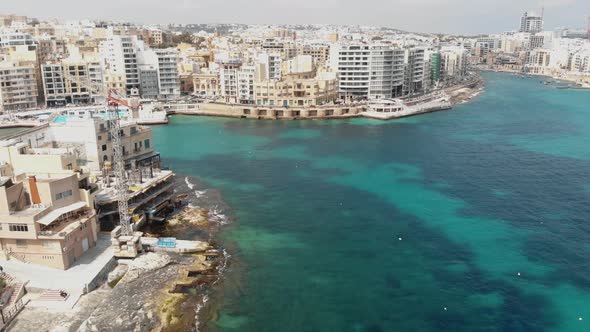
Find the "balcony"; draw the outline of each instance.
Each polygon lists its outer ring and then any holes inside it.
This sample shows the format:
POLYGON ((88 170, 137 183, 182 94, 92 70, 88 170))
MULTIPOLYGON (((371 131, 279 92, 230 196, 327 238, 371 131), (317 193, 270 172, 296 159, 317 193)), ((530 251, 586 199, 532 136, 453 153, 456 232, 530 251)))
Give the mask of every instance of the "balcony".
POLYGON ((84 202, 79 202, 63 208, 52 211, 52 215, 48 215, 48 217, 38 221, 41 225, 41 229, 37 234, 39 239, 63 239, 70 234, 78 229, 83 225, 86 225, 87 221, 96 215, 93 209, 87 207, 84 202), (59 214, 57 218, 53 219, 53 218, 59 214), (66 209, 75 209, 70 211, 66 209), (43 223, 47 221, 47 225, 43 223))

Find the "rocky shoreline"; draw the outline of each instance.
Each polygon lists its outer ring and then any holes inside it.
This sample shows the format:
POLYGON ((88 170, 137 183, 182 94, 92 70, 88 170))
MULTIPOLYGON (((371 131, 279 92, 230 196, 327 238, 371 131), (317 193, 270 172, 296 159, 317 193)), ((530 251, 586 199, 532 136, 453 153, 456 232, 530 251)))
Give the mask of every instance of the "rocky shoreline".
POLYGON ((145 228, 147 236, 174 237, 191 240, 207 241, 209 245, 201 252, 191 255, 185 255, 166 253, 149 253, 137 258, 126 266, 122 264, 112 272, 107 284, 113 287, 113 295, 106 299, 82 325, 80 331, 103 331, 107 330, 156 331, 203 331, 209 317, 202 317, 207 310, 202 309, 209 304, 209 290, 222 278, 223 271, 227 268, 229 256, 223 249, 215 245, 215 236, 222 225, 228 222, 228 217, 222 212, 228 208, 217 191, 211 189, 195 190, 203 185, 197 185, 193 179, 177 177, 177 193, 184 195, 186 204, 167 219, 166 223, 145 228), (128 308, 122 312, 110 308, 128 308), (121 318, 113 320, 112 316, 121 318))
POLYGON ((229 222, 226 212, 229 208, 223 201, 219 192, 213 189, 196 190, 204 186, 196 180, 178 176, 176 180, 176 193, 185 196, 184 205, 167 218, 167 223, 149 225, 144 229, 145 235, 157 237, 174 237, 185 240, 203 241, 202 251, 192 254, 182 254, 166 252, 145 253, 132 260, 121 260, 101 287, 81 297, 78 304, 71 310, 58 312, 40 308, 25 308, 9 329, 13 331, 27 330, 31 326, 42 326, 48 331, 88 332, 103 331, 204 331, 209 320, 216 315, 218 304, 210 300, 210 293, 219 285, 229 264, 230 255, 221 247, 216 244, 216 237, 221 227, 229 222))

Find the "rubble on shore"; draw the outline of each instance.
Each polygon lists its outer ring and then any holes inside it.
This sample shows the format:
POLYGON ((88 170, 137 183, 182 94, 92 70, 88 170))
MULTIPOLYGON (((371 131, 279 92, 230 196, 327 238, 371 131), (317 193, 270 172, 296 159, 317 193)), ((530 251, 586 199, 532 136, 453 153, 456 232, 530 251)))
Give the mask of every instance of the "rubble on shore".
POLYGON ((209 217, 210 212, 208 209, 200 208, 185 207, 181 212, 176 214, 172 217, 168 219, 168 225, 173 226, 185 224, 189 224, 199 226, 204 226, 208 225, 210 216, 209 217))

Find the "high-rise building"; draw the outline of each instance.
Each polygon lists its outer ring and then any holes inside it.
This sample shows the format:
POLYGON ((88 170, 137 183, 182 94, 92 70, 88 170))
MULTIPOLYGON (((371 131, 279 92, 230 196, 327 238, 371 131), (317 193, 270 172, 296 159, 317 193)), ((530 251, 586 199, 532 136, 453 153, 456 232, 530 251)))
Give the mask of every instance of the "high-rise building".
POLYGON ((139 65, 140 75, 140 94, 142 98, 149 99, 157 99, 159 95, 159 87, 158 70, 157 66, 149 64, 143 64, 139 65))
POLYGON ((403 63, 404 55, 403 50, 389 47, 391 46, 379 45, 351 44, 333 44, 330 50, 330 68, 339 73, 339 93, 341 97, 348 98, 352 97, 361 98, 390 98, 397 95, 403 84, 403 75, 404 70, 403 63))
POLYGON ((254 86, 255 70, 255 66, 249 65, 243 65, 237 73, 238 95, 238 99, 239 103, 244 104, 254 104, 254 86))
POLYGON ((139 40, 137 36, 129 36, 113 35, 108 38, 99 44, 99 51, 104 64, 105 71, 111 76, 120 76, 124 78, 125 91, 119 91, 130 95, 132 89, 140 89, 139 71, 137 57, 137 53, 143 51, 144 47, 143 41, 139 40))
POLYGON ((544 26, 543 18, 543 14, 539 15, 532 11, 530 12, 525 12, 522 16, 520 21, 520 25, 519 32, 537 33, 543 31, 543 24, 544 26))
POLYGON ((220 91, 221 95, 225 97, 226 102, 238 103, 238 73, 242 65, 242 61, 238 59, 225 59, 218 61, 219 67, 220 87, 220 91))
POLYGON ((433 84, 434 84, 438 83, 441 79, 441 53, 437 52, 432 54, 431 59, 431 80, 433 84))
MULTIPOLYGON (((468 51, 462 47, 452 46, 444 46, 441 50, 441 77, 447 80, 456 77, 464 76, 467 71, 467 57, 468 51)), ((431 57, 431 64, 434 60, 434 57, 431 57)))
POLYGON ((173 48, 168 49, 161 49, 155 50, 158 60, 159 95, 163 98, 180 97, 180 80, 178 70, 178 52, 173 48))
POLYGON ((403 95, 412 95, 426 92, 430 82, 430 62, 429 55, 426 48, 422 47, 416 47, 412 48, 406 49, 405 54, 405 72, 403 88, 403 95))

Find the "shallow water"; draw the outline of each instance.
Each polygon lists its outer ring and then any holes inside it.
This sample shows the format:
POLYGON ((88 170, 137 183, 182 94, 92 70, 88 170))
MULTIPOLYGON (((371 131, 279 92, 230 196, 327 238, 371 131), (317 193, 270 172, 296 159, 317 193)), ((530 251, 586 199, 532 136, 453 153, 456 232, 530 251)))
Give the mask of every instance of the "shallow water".
POLYGON ((167 126, 154 127, 154 139, 166 165, 179 174, 198 177, 210 187, 219 189, 236 219, 220 235, 240 263, 231 271, 242 278, 242 288, 227 287, 219 320, 209 324, 222 331, 590 331, 590 205, 590 92, 559 90, 540 84, 538 79, 486 72, 486 91, 469 104, 458 105, 454 110, 387 122, 362 119, 326 121, 265 121, 175 116, 167 126))

